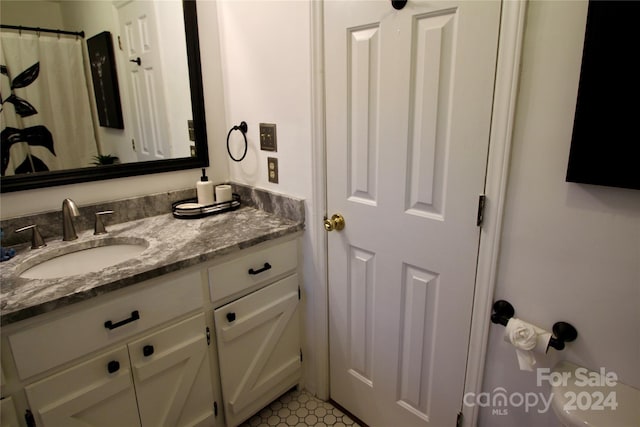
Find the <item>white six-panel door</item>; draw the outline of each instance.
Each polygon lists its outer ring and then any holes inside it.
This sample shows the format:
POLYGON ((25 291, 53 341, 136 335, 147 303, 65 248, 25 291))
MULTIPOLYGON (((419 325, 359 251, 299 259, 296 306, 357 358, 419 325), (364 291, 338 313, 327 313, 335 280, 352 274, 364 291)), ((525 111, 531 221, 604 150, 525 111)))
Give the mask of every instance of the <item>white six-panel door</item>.
POLYGON ((165 82, 162 70, 160 53, 161 49, 158 24, 155 9, 155 2, 147 0, 135 0, 118 4, 118 14, 120 22, 122 47, 125 51, 127 60, 127 80, 125 84, 129 93, 129 98, 132 104, 132 124, 135 149, 139 161, 166 159, 171 157, 166 102, 163 89, 164 85, 171 82, 165 82))
POLYGON ((330 397, 371 426, 452 426, 461 407, 470 325, 479 236, 476 220, 478 197, 483 192, 490 125, 500 9, 500 2, 464 1, 409 1, 405 8, 396 12, 389 1, 343 1, 325 1, 327 182, 328 214, 341 213, 347 222, 344 231, 329 233, 330 374, 330 397))

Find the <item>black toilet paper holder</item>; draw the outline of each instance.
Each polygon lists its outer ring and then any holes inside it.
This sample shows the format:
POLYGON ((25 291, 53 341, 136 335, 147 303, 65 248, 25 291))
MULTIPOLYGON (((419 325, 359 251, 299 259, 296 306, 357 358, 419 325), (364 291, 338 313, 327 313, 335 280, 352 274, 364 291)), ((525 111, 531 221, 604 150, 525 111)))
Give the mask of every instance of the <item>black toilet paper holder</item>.
MULTIPOLYGON (((552 328, 553 336, 551 337, 547 348, 552 347, 558 350, 564 350, 566 342, 572 342, 577 338, 578 334, 577 330, 571 324, 561 321, 554 323, 552 328)), ((503 300, 499 300, 493 303, 493 312, 491 316, 491 321, 496 324, 500 324, 506 326, 509 320, 514 316, 515 312, 514 307, 507 301, 503 300)))

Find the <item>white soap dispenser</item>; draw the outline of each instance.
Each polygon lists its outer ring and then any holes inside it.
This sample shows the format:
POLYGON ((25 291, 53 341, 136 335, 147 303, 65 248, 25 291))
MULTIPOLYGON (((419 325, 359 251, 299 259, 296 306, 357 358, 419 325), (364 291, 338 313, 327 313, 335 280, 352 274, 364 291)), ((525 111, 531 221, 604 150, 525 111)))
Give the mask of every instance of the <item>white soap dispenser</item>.
POLYGON ((203 167, 202 172, 202 176, 200 180, 196 183, 197 196, 198 204, 203 205, 211 205, 214 203, 214 199, 213 182, 209 181, 208 178, 205 174, 205 170, 203 167))

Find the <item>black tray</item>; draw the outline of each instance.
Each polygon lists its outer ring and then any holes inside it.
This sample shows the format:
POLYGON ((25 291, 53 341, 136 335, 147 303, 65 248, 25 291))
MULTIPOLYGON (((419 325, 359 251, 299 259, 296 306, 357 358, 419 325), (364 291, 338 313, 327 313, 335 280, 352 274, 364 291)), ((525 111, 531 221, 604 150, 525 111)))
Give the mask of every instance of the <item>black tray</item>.
POLYGON ((172 213, 175 218, 182 219, 196 219, 208 216, 236 210, 240 207, 240 196, 233 192, 231 201, 215 203, 210 205, 198 205, 197 198, 194 198, 178 201, 172 204, 172 213))

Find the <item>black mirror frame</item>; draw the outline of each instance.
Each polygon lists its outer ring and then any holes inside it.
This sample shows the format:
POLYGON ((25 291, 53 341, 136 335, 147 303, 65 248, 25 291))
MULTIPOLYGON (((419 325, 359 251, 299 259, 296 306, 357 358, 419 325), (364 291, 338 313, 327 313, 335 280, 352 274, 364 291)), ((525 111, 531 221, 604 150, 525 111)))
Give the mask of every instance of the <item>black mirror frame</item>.
POLYGON ((209 166, 208 145, 207 138, 199 41, 196 4, 196 0, 183 0, 183 5, 191 97, 192 110, 196 143, 196 157, 150 161, 125 164, 105 165, 94 168, 91 167, 2 177, 0 179, 0 193, 10 192, 108 179, 206 167, 209 166))

